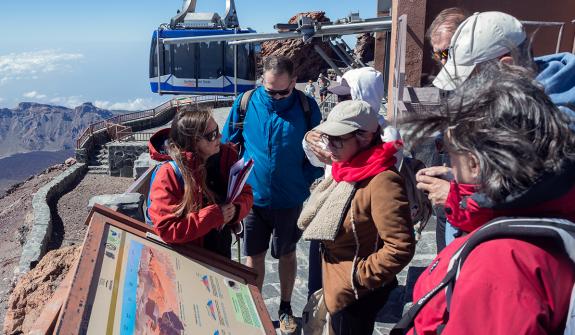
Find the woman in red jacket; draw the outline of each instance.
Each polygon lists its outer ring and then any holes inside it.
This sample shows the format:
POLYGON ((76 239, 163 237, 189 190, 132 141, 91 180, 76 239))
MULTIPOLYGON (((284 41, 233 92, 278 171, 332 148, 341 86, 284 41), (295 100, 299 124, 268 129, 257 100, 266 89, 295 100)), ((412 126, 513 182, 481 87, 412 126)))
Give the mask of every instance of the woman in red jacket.
MULTIPOLYGON (((467 80, 449 100, 445 109, 432 115, 422 115, 412 122, 413 130, 418 136, 440 131, 445 133, 454 177, 445 207, 448 221, 464 233, 443 250, 417 280, 413 293, 413 301, 418 301, 439 284, 448 271, 451 257, 481 226, 498 217, 550 217, 575 221, 575 134, 569 129, 569 120, 557 108, 539 86, 524 75, 512 73, 513 69, 485 68, 471 80, 467 80)), ((448 307, 445 290, 440 291, 420 310, 410 334, 488 334, 492 335, 563 334, 575 277, 573 265, 564 251, 557 245, 545 240, 525 241, 508 237, 487 241, 475 247, 460 270, 448 307)))
POLYGON ((231 203, 225 203, 227 192, 227 184, 230 168, 238 160, 238 153, 231 145, 219 143, 221 137, 218 126, 208 110, 197 111, 190 108, 182 108, 177 112, 170 129, 163 129, 154 134, 148 145, 152 159, 163 162, 156 172, 150 189, 148 215, 158 235, 167 243, 193 243, 229 258, 231 257, 231 228, 248 214, 253 202, 253 198, 250 186, 246 184, 238 197, 231 203))

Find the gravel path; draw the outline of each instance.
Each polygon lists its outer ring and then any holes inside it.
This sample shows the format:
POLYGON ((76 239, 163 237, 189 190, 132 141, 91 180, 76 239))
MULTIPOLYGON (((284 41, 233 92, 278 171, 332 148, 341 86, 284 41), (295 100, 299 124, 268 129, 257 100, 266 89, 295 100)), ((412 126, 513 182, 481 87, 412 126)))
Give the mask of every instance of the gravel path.
POLYGON ((73 190, 61 197, 57 204, 57 216, 55 219, 54 232, 50 249, 81 244, 83 241, 86 230, 85 221, 88 215, 89 211, 87 207, 90 198, 97 195, 123 193, 134 181, 132 178, 122 177, 111 177, 107 175, 87 174, 73 190))
POLYGON ((6 195, 0 198, 0 322, 4 320, 9 296, 12 290, 12 281, 14 268, 18 265, 23 246, 26 241, 26 236, 31 227, 33 219, 32 204, 32 200, 34 195, 39 189, 65 170, 65 165, 56 165, 18 185, 8 190, 6 195))

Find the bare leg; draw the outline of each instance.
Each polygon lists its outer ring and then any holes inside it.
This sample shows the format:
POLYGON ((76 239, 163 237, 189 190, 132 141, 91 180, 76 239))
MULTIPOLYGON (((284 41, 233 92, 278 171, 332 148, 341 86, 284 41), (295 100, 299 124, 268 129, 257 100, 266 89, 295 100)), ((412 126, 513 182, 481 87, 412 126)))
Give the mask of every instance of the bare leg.
POLYGON ((297 268, 296 251, 291 252, 291 253, 284 255, 279 258, 279 275, 280 283, 281 301, 291 301, 292 292, 294 287, 297 268))
MULTIPOLYGON (((265 274, 265 259, 266 251, 257 255, 251 256, 247 256, 246 262, 246 266, 250 267, 256 271, 258 275, 257 282, 257 286, 260 291, 262 290, 265 274)), ((280 274, 281 277, 281 271, 280 274)), ((280 281, 281 283, 281 278, 280 281)))

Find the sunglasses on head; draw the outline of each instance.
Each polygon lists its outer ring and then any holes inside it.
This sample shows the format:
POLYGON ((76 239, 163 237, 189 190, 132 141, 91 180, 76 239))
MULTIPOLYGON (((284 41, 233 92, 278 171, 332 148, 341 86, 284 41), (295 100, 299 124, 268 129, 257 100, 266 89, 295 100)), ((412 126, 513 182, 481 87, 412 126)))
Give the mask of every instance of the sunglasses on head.
POLYGON ((443 60, 448 58, 449 54, 449 48, 447 49, 436 51, 433 52, 434 57, 438 60, 443 60))
POLYGON ((202 135, 203 138, 208 141, 211 142, 215 141, 219 136, 219 126, 216 126, 216 127, 214 130, 202 135))

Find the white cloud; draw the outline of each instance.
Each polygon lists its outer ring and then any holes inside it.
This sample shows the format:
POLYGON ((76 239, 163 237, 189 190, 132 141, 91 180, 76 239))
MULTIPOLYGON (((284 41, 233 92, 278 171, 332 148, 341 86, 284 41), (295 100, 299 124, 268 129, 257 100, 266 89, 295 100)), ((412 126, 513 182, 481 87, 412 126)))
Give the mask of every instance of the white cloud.
POLYGON ((70 96, 68 97, 56 97, 49 99, 49 103, 70 108, 74 108, 87 101, 81 96, 70 96))
POLYGON ((31 91, 23 94, 23 97, 33 99, 42 100, 40 99, 45 99, 47 96, 44 94, 39 94, 39 93, 35 91, 31 91))
POLYGON ((95 106, 103 109, 114 110, 120 110, 135 111, 151 109, 161 104, 153 99, 138 98, 124 102, 97 101, 93 102, 95 106))
POLYGON ((70 62, 82 59, 84 56, 78 53, 65 53, 54 50, 41 50, 43 51, 16 53, 12 53, 5 55, 0 55, 0 85, 8 82, 12 80, 27 79, 38 79, 40 74, 66 70, 69 66, 70 62))

